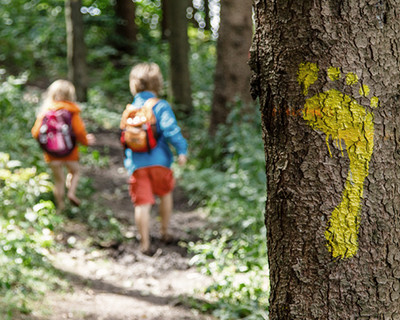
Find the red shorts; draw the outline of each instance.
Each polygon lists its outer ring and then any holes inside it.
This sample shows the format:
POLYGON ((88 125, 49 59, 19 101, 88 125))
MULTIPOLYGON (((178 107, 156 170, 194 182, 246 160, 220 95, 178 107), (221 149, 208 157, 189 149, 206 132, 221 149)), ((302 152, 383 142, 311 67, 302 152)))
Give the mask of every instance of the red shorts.
POLYGON ((175 182, 172 170, 168 168, 160 166, 154 166, 137 169, 132 175, 129 182, 130 183, 129 192, 133 203, 137 205, 150 204, 154 204, 155 200, 154 195, 163 196, 171 192, 174 188, 175 182))

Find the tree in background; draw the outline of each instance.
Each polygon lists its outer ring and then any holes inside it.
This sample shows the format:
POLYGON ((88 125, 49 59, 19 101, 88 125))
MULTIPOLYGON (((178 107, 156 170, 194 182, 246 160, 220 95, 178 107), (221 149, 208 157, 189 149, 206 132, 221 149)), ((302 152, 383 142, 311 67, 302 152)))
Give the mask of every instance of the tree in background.
POLYGON ((210 5, 209 0, 204 0, 204 11, 205 15, 204 17, 205 25, 204 29, 210 31, 211 29, 211 24, 210 9, 210 5))
POLYGON ((161 24, 162 39, 167 41, 170 35, 170 28, 169 15, 167 14, 169 9, 168 8, 170 0, 161 0, 162 15, 161 24))
POLYGON ((77 99, 82 102, 87 100, 87 91, 88 83, 86 59, 86 49, 84 39, 84 31, 83 18, 81 13, 82 1, 80 0, 66 0, 65 5, 65 12, 67 35, 67 50, 68 72, 68 78, 74 85, 76 89, 77 99))
POLYGON ((399 131, 397 125, 400 121, 399 105, 400 65, 399 61, 400 1, 365 2, 355 1, 268 1, 255 0, 256 31, 252 59, 252 68, 254 72, 253 91, 260 99, 266 158, 267 186, 266 223, 271 285, 270 306, 270 319, 400 319, 400 314, 400 234, 399 131))
POLYGON ((222 0, 221 5, 219 35, 217 45, 217 62, 215 74, 215 88, 213 97, 210 130, 213 134, 218 125, 225 123, 231 107, 237 98, 246 104, 251 104, 250 87, 250 71, 247 63, 249 56, 249 51, 251 44, 253 30, 252 15, 252 3, 249 1, 235 0, 226 1, 222 0))
POLYGON ((133 47, 136 41, 137 37, 137 29, 135 21, 136 14, 135 13, 135 3, 131 0, 116 0, 115 3, 116 22, 117 26, 116 30, 119 37, 116 46, 119 50, 128 53, 132 53, 133 47))
POLYGON ((187 30, 188 30, 188 22, 186 16, 186 10, 189 5, 188 0, 164 0, 163 4, 166 11, 167 21, 167 28, 165 32, 168 37, 170 52, 170 90, 178 111, 186 114, 191 114, 193 107, 191 93, 191 85, 189 67, 189 46, 187 30))

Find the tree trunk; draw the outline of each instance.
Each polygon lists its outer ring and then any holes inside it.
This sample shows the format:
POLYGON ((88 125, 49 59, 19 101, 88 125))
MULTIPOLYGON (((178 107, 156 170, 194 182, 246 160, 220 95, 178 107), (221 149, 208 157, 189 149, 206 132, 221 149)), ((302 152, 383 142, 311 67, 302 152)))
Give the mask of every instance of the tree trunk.
POLYGON ((184 0, 168 0, 167 11, 168 19, 170 22, 169 26, 171 31, 168 39, 170 47, 170 77, 171 91, 178 113, 181 112, 187 115, 191 113, 193 109, 191 95, 191 85, 189 67, 189 46, 187 30, 187 25, 186 10, 188 6, 188 1, 184 0))
POLYGON ((204 0, 204 5, 205 21, 205 25, 204 29, 210 31, 211 29, 211 24, 210 9, 210 5, 209 0, 204 0))
POLYGON ((116 0, 115 5, 115 10, 117 21, 117 33, 119 36, 119 40, 117 44, 118 49, 127 53, 132 53, 133 46, 137 39, 137 29, 135 21, 135 15, 136 17, 135 8, 135 3, 131 0, 116 0))
POLYGON ((256 33, 252 49, 253 93, 260 98, 266 158, 267 187, 266 222, 271 285, 270 306, 270 319, 400 319, 400 179, 399 161, 400 157, 400 136, 396 127, 400 121, 399 104, 400 70, 399 60, 400 0, 367 2, 351 0, 340 1, 328 0, 285 1, 255 0, 256 33))
POLYGON ((161 0, 162 14, 161 28, 162 32, 162 39, 167 41, 170 36, 171 32, 170 28, 169 15, 169 10, 173 10, 168 8, 170 7, 170 0, 161 0))
POLYGON ((219 35, 217 45, 217 61, 215 79, 215 88, 213 98, 210 132, 213 133, 219 124, 226 123, 226 119, 236 99, 240 99, 244 104, 251 104, 250 87, 250 70, 247 63, 249 58, 249 51, 251 44, 253 30, 252 25, 252 5, 250 1, 236 0, 221 0, 221 7, 219 35))
POLYGON ((68 71, 68 78, 74 85, 76 89, 77 99, 82 102, 87 100, 87 76, 86 53, 86 49, 84 39, 84 31, 83 18, 81 12, 82 0, 66 0, 65 5, 65 11, 67 35, 67 49, 68 71))

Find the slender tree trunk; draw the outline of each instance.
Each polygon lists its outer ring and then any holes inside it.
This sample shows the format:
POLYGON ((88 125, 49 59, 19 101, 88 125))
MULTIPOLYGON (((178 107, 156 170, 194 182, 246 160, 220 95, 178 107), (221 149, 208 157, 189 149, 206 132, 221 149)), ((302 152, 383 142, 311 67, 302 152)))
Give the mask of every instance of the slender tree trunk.
POLYGON ((400 77, 399 66, 400 0, 367 2, 351 0, 340 1, 328 0, 285 1, 255 0, 256 32, 252 49, 253 93, 260 98, 266 158, 267 186, 266 223, 271 285, 270 306, 270 319, 320 319, 400 319, 400 172, 399 168, 400 138, 397 126, 400 121, 400 104, 399 99, 400 77))
POLYGON ((168 39, 170 46, 170 76, 171 92, 178 111, 188 114, 192 113, 191 85, 189 67, 189 46, 187 30, 187 25, 186 10, 188 6, 188 0, 168 0, 167 11, 168 19, 170 22, 170 35, 168 39))
POLYGON ((81 12, 82 0, 66 0, 65 5, 65 11, 67 35, 67 49, 68 71, 68 78, 74 85, 76 89, 77 99, 82 102, 87 100, 87 76, 86 53, 86 49, 84 39, 84 31, 83 18, 81 12))
POLYGON ((205 28, 203 29, 210 31, 211 29, 211 25, 210 8, 210 4, 209 0, 204 0, 204 4, 205 20, 205 28))
POLYGON ((161 28, 162 30, 162 39, 167 41, 170 36, 171 32, 169 18, 169 12, 170 0, 161 0, 162 14, 161 28))
POLYGON ((136 17, 135 8, 135 3, 131 0, 116 0, 115 5, 115 9, 117 20, 117 34, 121 37, 117 45, 118 49, 127 53, 132 53, 133 46, 137 39, 137 29, 135 21, 135 15, 136 17))
POLYGON ((250 87, 250 70, 247 62, 248 62, 253 30, 252 25, 252 5, 250 1, 236 0, 221 0, 221 7, 219 35, 217 45, 217 61, 215 79, 215 88, 213 98, 210 132, 214 133, 218 125, 226 123, 226 119, 236 99, 240 99, 244 104, 251 104, 250 87))

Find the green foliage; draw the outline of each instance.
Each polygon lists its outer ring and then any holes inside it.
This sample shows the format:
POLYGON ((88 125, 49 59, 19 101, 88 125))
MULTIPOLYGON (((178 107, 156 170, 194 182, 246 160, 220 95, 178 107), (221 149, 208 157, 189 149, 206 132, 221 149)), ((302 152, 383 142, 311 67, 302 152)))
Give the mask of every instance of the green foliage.
POLYGON ((161 33, 160 24, 162 17, 161 0, 139 0, 135 1, 136 9, 136 23, 138 27, 138 31, 139 36, 138 40, 142 40, 146 39, 147 42, 152 41, 158 41, 161 37, 161 33))
POLYGON ((0 65, 6 66, 8 71, 15 74, 20 72, 29 70, 33 74, 38 75, 43 75, 43 69, 49 75, 54 76, 54 75, 66 72, 66 63, 64 60, 66 53, 65 47, 58 44, 64 42, 66 37, 64 17, 64 0, 58 0, 47 1, 43 0, 32 0, 28 1, 22 0, 0 0, 0 7, 0 46, 2 49, 0 56, 0 65), (49 32, 49 26, 51 26, 51 32, 49 32))
MULTIPOLYGON (((124 239, 121 231, 122 227, 118 220, 114 216, 113 212, 109 209, 105 208, 102 204, 96 201, 91 197, 95 189, 92 180, 85 177, 81 177, 77 192, 82 197, 82 202, 79 208, 75 207, 70 207, 65 213, 68 218, 69 222, 81 224, 86 229, 85 240, 87 245, 105 246, 106 247, 113 243, 121 243, 124 239)), ((84 155, 83 158, 88 156, 93 157, 90 155, 84 155)), ((73 246, 74 242, 69 244, 73 246)))
POLYGON ((34 123, 36 110, 39 108, 39 97, 37 92, 33 91, 25 91, 25 96, 23 90, 28 78, 27 74, 25 73, 18 77, 11 76, 3 80, 0 84, 0 131, 2 138, 0 141, 0 150, 9 153, 12 159, 18 159, 28 166, 34 165, 44 169, 44 163, 38 148, 38 143, 31 137, 30 129, 34 123))
MULTIPOLYGON (((211 225, 202 235, 203 240, 197 243, 190 243, 189 248, 194 254, 191 263, 199 267, 207 274, 214 278, 214 284, 208 288, 207 293, 213 303, 201 307, 212 311, 220 319, 263 319, 267 310, 268 288, 268 267, 263 216, 265 197, 265 165, 259 118, 256 112, 254 117, 246 118, 239 103, 230 114, 228 125, 220 127, 214 139, 210 139, 202 126, 196 126, 191 133, 192 151, 192 159, 188 169, 180 174, 184 187, 193 198, 192 200, 200 202, 208 208, 211 225)), ((205 122, 204 117, 192 121, 198 124, 205 122)))
POLYGON ((83 165, 100 167, 100 168, 108 166, 109 162, 109 157, 105 155, 101 155, 99 151, 95 150, 91 151, 89 147, 80 145, 79 148, 79 152, 81 156, 81 161, 79 162, 83 165))
POLYGON ((190 60, 190 68, 192 87, 194 94, 194 104, 198 106, 210 106, 211 102, 205 99, 210 97, 209 93, 212 92, 213 88, 214 73, 216 60, 216 44, 207 33, 205 34, 198 30, 197 28, 189 27, 188 34, 191 51, 190 60))
POLYGON ((42 199, 44 195, 51 192, 51 184, 46 173, 37 174, 36 168, 22 168, 19 161, 11 160, 9 155, 5 153, 0 153, 0 210, 1 214, 0 219, 0 297, 0 310, 5 314, 11 314, 16 310, 23 312, 28 312, 27 297, 31 298, 38 294, 43 293, 47 286, 54 287, 56 274, 47 258, 48 250, 53 247, 53 237, 54 231, 60 223, 60 218, 56 215, 53 203, 42 199), (48 282, 45 286, 43 281, 48 282))
POLYGON ((0 306, 1 314, 9 315, 9 318, 17 312, 25 313, 29 311, 29 300, 45 292, 47 287, 55 287, 56 273, 47 259, 48 252, 54 245, 53 236, 61 221, 55 211, 54 204, 50 201, 52 185, 48 174, 43 172, 44 164, 39 158, 39 149, 37 144, 31 136, 29 128, 33 125, 37 97, 34 92, 29 92, 24 99, 22 89, 27 79, 26 74, 19 78, 9 77, 0 84, 0 133, 1 137, 0 144, 0 173, 0 306))

